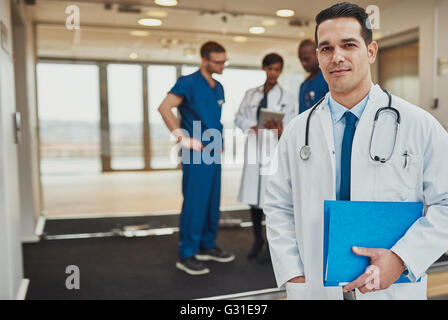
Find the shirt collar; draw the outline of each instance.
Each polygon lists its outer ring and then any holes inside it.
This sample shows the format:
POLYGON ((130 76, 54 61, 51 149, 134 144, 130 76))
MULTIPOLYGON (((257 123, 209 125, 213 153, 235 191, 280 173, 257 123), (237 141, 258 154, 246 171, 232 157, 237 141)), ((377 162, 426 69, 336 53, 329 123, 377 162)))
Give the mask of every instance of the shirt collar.
MULTIPOLYGON (((258 87, 257 88, 256 90, 264 94, 264 84, 258 87)), ((277 83, 269 90, 271 91, 276 88, 279 84, 277 83)))
MULTIPOLYGON (((330 109, 332 120, 334 124, 341 120, 346 111, 350 110, 349 109, 345 107, 337 102, 332 98, 331 94, 329 94, 328 103, 330 109)), ((351 107, 350 112, 352 112, 357 118, 359 120, 367 104, 373 85, 372 85, 370 90, 366 97, 356 105, 352 108, 351 107)))

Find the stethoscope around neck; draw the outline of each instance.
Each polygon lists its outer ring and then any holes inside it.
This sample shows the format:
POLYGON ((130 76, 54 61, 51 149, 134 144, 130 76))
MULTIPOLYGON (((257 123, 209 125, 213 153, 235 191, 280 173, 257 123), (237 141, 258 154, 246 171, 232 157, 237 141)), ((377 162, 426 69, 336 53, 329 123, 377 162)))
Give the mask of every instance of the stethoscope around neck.
MULTIPOLYGON (((283 100, 284 92, 283 88, 277 83, 276 86, 278 86, 280 90, 280 94, 279 98, 277 102, 277 105, 280 106, 280 111, 284 111, 283 110, 286 106, 286 104, 281 104, 282 100, 283 100)), ((257 90, 253 93, 253 95, 252 96, 256 94, 257 90)), ((275 86, 274 87, 270 89, 272 90, 275 86)))
MULTIPOLYGON (((375 114, 372 131, 369 144, 369 155, 371 159, 376 162, 383 163, 389 161, 392 156, 395 149, 401 119, 399 111, 395 108, 391 107, 392 98, 390 94, 387 90, 382 90, 387 94, 388 98, 388 106, 378 109, 375 114), (381 112, 391 112, 395 114, 396 118, 395 134, 393 147, 391 152, 388 157, 381 157, 376 155, 372 155, 371 148, 376 124, 380 116, 381 112)), ((305 161, 309 159, 311 155, 311 148, 309 144, 309 134, 310 120, 313 113, 322 102, 324 101, 325 97, 323 97, 314 105, 309 114, 307 118, 305 136, 305 145, 301 147, 300 151, 300 155, 301 159, 305 161)))

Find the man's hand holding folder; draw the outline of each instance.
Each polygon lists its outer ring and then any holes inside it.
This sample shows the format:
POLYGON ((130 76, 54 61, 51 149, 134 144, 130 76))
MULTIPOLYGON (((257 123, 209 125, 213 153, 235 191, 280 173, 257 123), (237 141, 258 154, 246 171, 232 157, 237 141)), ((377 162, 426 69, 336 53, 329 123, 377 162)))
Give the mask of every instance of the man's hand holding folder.
POLYGON ((370 266, 375 266, 377 271, 373 274, 370 272, 365 272, 355 280, 343 287, 343 291, 348 292, 357 288, 362 293, 366 293, 372 291, 387 289, 389 287, 398 280, 401 275, 405 270, 404 264, 401 258, 392 251, 387 249, 368 248, 360 247, 353 247, 352 249, 355 254, 361 256, 370 257, 370 266), (379 277, 376 280, 375 277, 379 277))
POLYGON ((403 260, 394 251, 394 244, 406 234, 407 230, 423 215, 423 203, 398 202, 346 201, 325 201, 324 208, 324 255, 323 260, 324 286, 344 286, 343 290, 347 292, 356 289, 363 293, 386 289, 395 283, 401 283, 412 281, 403 273, 406 269, 403 260))

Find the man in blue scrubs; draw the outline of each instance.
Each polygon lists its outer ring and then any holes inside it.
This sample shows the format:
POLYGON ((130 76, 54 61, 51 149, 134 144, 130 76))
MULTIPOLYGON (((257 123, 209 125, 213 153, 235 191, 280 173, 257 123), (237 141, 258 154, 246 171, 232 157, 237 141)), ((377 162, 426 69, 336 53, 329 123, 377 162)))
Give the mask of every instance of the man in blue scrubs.
POLYGON ((225 49, 216 42, 207 42, 201 48, 202 62, 199 70, 192 74, 180 77, 158 109, 167 126, 176 138, 181 147, 183 176, 182 189, 184 199, 180 219, 180 236, 179 249, 180 261, 176 262, 176 267, 192 275, 199 275, 209 273, 209 269, 202 261, 212 260, 220 262, 230 262, 234 260, 235 256, 222 250, 217 246, 215 241, 218 229, 220 200, 222 136, 221 109, 224 102, 224 91, 222 85, 211 77, 213 73, 222 74, 227 60, 225 49), (181 117, 180 128, 174 114, 171 109, 178 107, 181 117))
POLYGON ((299 114, 310 108, 322 98, 329 90, 328 85, 325 80, 320 69, 316 54, 316 46, 314 41, 310 39, 306 39, 299 44, 298 55, 304 70, 310 74, 300 86, 299 101, 299 114))

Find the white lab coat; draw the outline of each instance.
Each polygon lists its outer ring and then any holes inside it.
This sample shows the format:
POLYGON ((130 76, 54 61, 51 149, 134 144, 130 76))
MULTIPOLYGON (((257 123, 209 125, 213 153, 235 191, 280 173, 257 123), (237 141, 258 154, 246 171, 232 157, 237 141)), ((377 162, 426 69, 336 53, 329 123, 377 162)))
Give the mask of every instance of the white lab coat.
MULTIPOLYGON (((269 169, 269 156, 273 154, 278 141, 272 132, 265 130, 257 136, 250 128, 257 125, 257 110, 260 102, 264 95, 264 85, 247 90, 235 119, 235 124, 246 133, 245 152, 244 164, 242 178, 238 197, 238 201, 250 205, 262 208, 264 192, 267 180, 267 175, 260 175, 260 171, 269 169)), ((294 98, 277 84, 268 92, 267 110, 280 112, 284 112, 283 124, 284 128, 288 122, 296 115, 294 98)))
MULTIPOLYGON (((365 294, 356 293, 357 299, 426 299, 427 279, 425 272, 448 248, 448 134, 438 122, 427 112, 393 95, 392 104, 401 114, 401 122, 395 150, 390 160, 384 164, 373 162, 369 155, 369 144, 375 112, 381 107, 387 106, 388 97, 376 84, 371 90, 368 103, 357 126, 353 142, 351 169, 351 201, 410 201, 423 202, 428 206, 426 215, 414 223, 404 236, 391 248, 404 262, 414 277, 422 277, 422 282, 395 284, 387 289, 365 294), (411 154, 404 170, 404 150, 411 154)), ((335 166, 333 130, 327 95, 325 99, 313 114, 310 123, 309 143, 313 152, 307 162, 299 157, 299 150, 304 144, 306 122, 310 109, 292 120, 282 135, 277 148, 277 156, 272 159, 272 168, 277 167, 276 173, 270 176, 265 196, 264 211, 267 217, 267 235, 278 287, 286 286, 288 299, 343 299, 342 289, 338 287, 323 287, 323 200, 335 200, 335 166), (286 283, 289 279, 303 274, 307 280, 305 284, 286 283)), ((391 128, 388 133, 377 131, 382 137, 374 139, 384 144, 392 144, 393 132, 391 128)))

